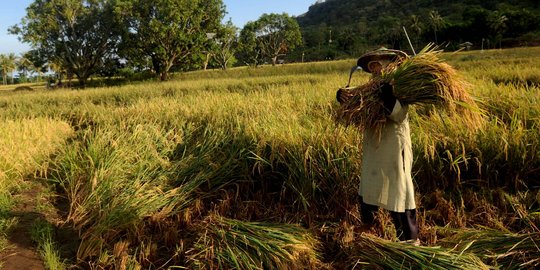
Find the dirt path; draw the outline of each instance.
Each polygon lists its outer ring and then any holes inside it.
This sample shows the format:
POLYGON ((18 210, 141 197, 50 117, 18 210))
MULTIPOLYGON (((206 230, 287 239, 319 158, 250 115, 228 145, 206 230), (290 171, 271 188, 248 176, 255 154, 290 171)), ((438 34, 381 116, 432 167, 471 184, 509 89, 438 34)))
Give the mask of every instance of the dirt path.
POLYGON ((39 270, 44 269, 42 260, 36 250, 36 243, 32 242, 30 231, 34 222, 38 219, 45 217, 35 210, 39 195, 42 189, 41 185, 34 183, 30 183, 28 188, 20 194, 16 196, 16 204, 10 213, 12 217, 17 217, 18 221, 8 237, 8 248, 4 251, 0 253, 1 270, 39 270))

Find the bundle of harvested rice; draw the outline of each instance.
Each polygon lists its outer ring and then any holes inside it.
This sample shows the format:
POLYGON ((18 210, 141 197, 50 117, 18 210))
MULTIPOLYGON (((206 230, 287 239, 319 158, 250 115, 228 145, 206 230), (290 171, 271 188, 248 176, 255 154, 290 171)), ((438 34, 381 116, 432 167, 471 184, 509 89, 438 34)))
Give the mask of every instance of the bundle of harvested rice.
POLYGON ((364 234, 359 238, 358 247, 355 251, 354 261, 351 265, 353 269, 438 269, 442 270, 455 269, 490 269, 478 257, 471 253, 463 251, 459 252, 453 249, 438 247, 430 247, 414 246, 407 243, 393 242, 364 234))
POLYGON ((296 225, 288 224, 275 224, 259 222, 252 222, 229 219, 212 213, 203 223, 199 229, 199 240, 195 243, 194 252, 188 256, 192 268, 201 269, 298 269, 310 268, 315 269, 320 264, 317 253, 318 241, 309 231, 296 225))
POLYGON ((487 262, 496 266, 502 269, 537 269, 540 265, 540 232, 521 234, 517 234, 499 231, 491 229, 472 229, 470 230, 459 230, 455 235, 446 238, 440 243, 446 246, 454 246, 459 249, 466 249, 477 254, 487 262))
POLYGON ((419 105, 429 107, 431 110, 422 110, 427 113, 433 109, 442 109, 449 115, 454 115, 458 113, 463 117, 466 126, 474 129, 478 127, 481 119, 480 110, 473 99, 466 90, 466 84, 458 75, 455 69, 442 61, 439 57, 440 53, 434 45, 427 45, 417 56, 410 58, 403 58, 399 61, 393 62, 385 68, 380 76, 375 76, 366 84, 358 87, 341 90, 342 105, 338 111, 338 118, 346 124, 352 124, 364 129, 369 129, 381 130, 386 120, 384 114, 382 103, 379 98, 380 86, 386 83, 393 85, 393 94, 402 104, 419 105))
POLYGON ((454 109, 455 102, 460 101, 470 103, 474 102, 465 89, 465 82, 458 75, 455 69, 441 60, 438 56, 441 52, 436 50, 434 46, 428 45, 416 56, 412 58, 406 59, 400 63, 398 62, 391 64, 383 72, 380 78, 383 82, 391 83, 394 87, 394 95, 402 102, 408 104, 434 104, 440 106, 446 106, 445 109, 454 109))

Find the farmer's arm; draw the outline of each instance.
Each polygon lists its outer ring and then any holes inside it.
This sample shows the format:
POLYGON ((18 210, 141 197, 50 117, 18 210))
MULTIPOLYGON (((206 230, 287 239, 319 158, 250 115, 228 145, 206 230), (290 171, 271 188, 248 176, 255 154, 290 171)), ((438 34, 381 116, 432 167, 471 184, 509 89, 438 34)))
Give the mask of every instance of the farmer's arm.
POLYGON ((348 101, 348 98, 349 100, 351 96, 350 91, 349 91, 346 89, 341 89, 341 88, 337 91, 336 96, 336 100, 341 104, 342 104, 348 101))
POLYGON ((382 100, 385 113, 390 120, 397 122, 403 121, 406 117, 408 106, 406 105, 402 105, 399 101, 393 94, 393 86, 385 82, 380 88, 381 92, 380 92, 379 96, 382 100))

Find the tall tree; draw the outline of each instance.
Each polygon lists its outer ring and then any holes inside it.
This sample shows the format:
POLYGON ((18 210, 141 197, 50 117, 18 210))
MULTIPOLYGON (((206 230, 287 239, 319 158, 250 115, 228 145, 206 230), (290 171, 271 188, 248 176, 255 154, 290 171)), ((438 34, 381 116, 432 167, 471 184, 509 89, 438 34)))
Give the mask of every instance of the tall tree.
POLYGON ((239 39, 239 43, 238 58, 242 60, 245 64, 250 65, 257 66, 262 60, 263 56, 263 52, 261 43, 257 40, 256 32, 257 26, 256 22, 250 21, 243 28, 240 33, 239 39))
POLYGON ((266 57, 270 57, 272 60, 272 64, 275 65, 277 61, 278 56, 287 52, 302 44, 302 38, 299 25, 296 20, 285 13, 281 14, 264 14, 257 20, 255 32, 258 42, 260 42, 263 53, 266 57))
POLYGON ((435 43, 438 43, 437 35, 437 31, 441 30, 444 26, 445 25, 445 21, 443 17, 441 16, 437 10, 430 10, 428 18, 429 18, 429 22, 432 30, 433 30, 435 39, 435 43))
POLYGON ((11 73, 11 82, 13 85, 14 81, 14 74, 13 74, 16 69, 16 64, 17 58, 14 53, 11 53, 7 55, 2 54, 1 56, 0 54, 0 67, 2 72, 3 78, 3 84, 6 85, 7 83, 7 76, 10 71, 11 73))
POLYGON ((497 11, 494 11, 487 19, 489 24, 489 28, 493 31, 494 40, 494 44, 499 43, 499 46, 501 49, 502 45, 502 37, 507 26, 506 23, 509 19, 504 15, 497 11))
POLYGON ((235 49, 233 45, 237 43, 237 34, 238 28, 234 26, 232 22, 228 21, 226 24, 220 27, 214 39, 215 43, 214 55, 214 59, 220 66, 224 71, 230 65, 234 58, 235 49))
POLYGON ((169 72, 172 67, 178 64, 186 65, 191 62, 191 58, 201 54, 207 44, 207 33, 215 33, 224 15, 225 8, 221 0, 158 0, 154 1, 140 0, 119 0, 120 4, 118 11, 119 16, 124 18, 127 31, 124 37, 124 52, 129 59, 139 58, 143 55, 151 59, 153 69, 161 80, 166 80, 169 72))
POLYGON ((421 36, 423 32, 423 27, 424 27, 419 16, 415 15, 411 15, 410 18, 410 25, 411 29, 415 34, 415 44, 418 49, 419 46, 419 41, 421 36))
POLYGON ((29 58, 27 58, 25 52, 18 57, 17 63, 17 67, 18 71, 20 71, 25 79, 28 79, 28 72, 33 70, 33 63, 31 62, 29 58))
POLYGON ((106 59, 114 57, 119 39, 118 23, 114 19, 114 0, 35 0, 27 9, 27 15, 23 18, 22 23, 11 28, 10 33, 19 35, 22 41, 30 43, 33 48, 41 51, 48 62, 58 63, 78 77, 80 85, 84 88, 88 78, 98 70, 106 59))
POLYGON ((30 70, 38 74, 38 80, 42 80, 41 79, 43 75, 48 69, 47 60, 44 55, 40 50, 39 50, 34 49, 29 51, 24 54, 24 58, 28 59, 32 64, 30 68, 30 70))
POLYGON ((2 75, 2 84, 5 85, 7 84, 7 75, 8 73, 7 68, 8 70, 7 56, 3 54, 0 54, 0 71, 2 75))
POLYGON ((276 64, 278 56, 287 52, 302 44, 302 35, 297 21, 286 13, 280 14, 270 13, 272 14, 264 14, 256 21, 250 24, 247 24, 242 31, 244 35, 244 39, 241 32, 241 39, 244 43, 246 41, 252 43, 246 46, 248 47, 255 48, 261 54, 272 59, 272 65, 276 64))

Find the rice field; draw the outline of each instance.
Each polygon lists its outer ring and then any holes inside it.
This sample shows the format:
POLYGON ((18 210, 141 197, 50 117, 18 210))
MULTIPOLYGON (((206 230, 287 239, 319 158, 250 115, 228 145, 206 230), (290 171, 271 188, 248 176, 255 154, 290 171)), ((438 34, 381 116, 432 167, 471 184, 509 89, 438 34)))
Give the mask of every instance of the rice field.
MULTIPOLYGON (((338 61, 176 74, 169 82, 141 82, 123 86, 76 90, 13 91, 4 87, 0 90, 0 148, 5 153, 0 162, 1 187, 7 187, 6 204, 24 187, 17 188, 24 178, 45 181, 52 191, 51 207, 62 216, 46 234, 51 252, 60 256, 59 268, 76 265, 88 269, 403 269, 535 269, 540 263, 540 47, 518 49, 448 53, 441 56, 457 70, 470 85, 469 91, 485 114, 484 124, 476 129, 466 129, 459 115, 429 115, 413 110, 410 117, 414 155, 413 176, 416 189, 422 247, 414 247, 398 242, 388 214, 382 211, 372 231, 362 231, 356 202, 361 160, 361 134, 353 127, 342 126, 335 121, 337 89, 345 85, 354 59, 338 61), (73 238, 62 237, 67 230, 73 232, 73 238)), ((368 74, 356 73, 352 84, 361 85, 369 80, 368 74)))

